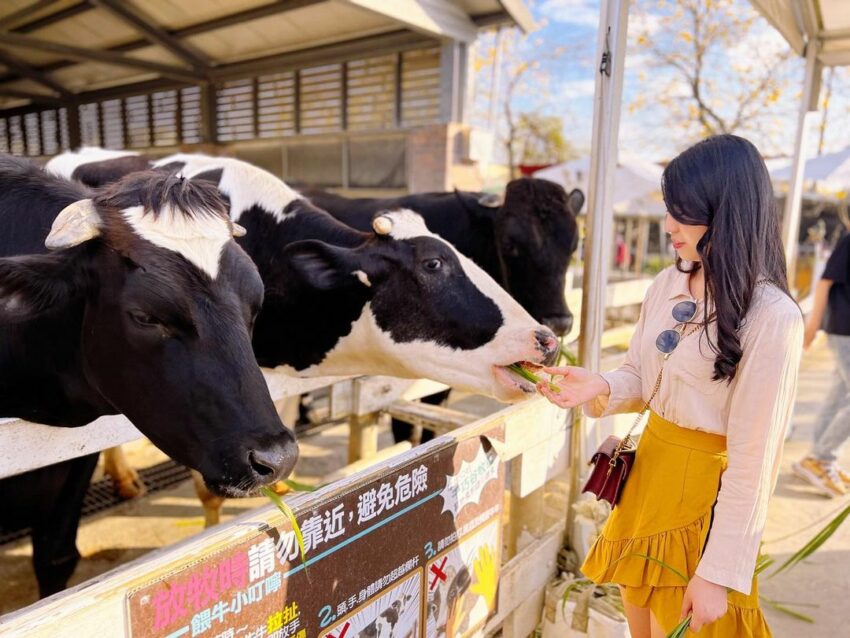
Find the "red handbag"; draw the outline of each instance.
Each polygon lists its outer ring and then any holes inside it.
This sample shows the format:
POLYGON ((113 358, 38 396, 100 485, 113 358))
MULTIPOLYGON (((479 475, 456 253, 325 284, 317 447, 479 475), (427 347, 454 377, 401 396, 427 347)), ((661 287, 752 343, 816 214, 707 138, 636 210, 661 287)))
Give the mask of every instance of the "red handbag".
POLYGON ((617 503, 623 486, 634 463, 636 450, 629 435, 623 440, 611 434, 602 444, 593 456, 589 464, 594 466, 582 492, 590 492, 596 495, 597 500, 605 500, 613 506, 617 503))

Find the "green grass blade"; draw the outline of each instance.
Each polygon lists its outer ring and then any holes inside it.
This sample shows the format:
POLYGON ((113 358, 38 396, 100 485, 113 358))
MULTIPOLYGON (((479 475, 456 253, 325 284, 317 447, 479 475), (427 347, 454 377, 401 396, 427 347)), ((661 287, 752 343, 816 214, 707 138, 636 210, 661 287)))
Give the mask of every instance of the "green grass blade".
POLYGON ((294 531, 301 555, 302 563, 306 566, 306 551, 304 543, 303 536, 293 511, 275 492, 266 486, 261 486, 260 491, 267 496, 288 519, 294 531))
POLYGON ((770 574, 771 578, 781 572, 793 567, 813 554, 830 538, 850 515, 850 505, 848 505, 831 521, 808 542, 799 550, 785 561, 780 567, 770 574))
MULTIPOLYGON (((541 378, 517 364, 510 364, 507 368, 528 381, 535 384, 535 385, 541 381, 541 378)), ((549 387, 551 391, 556 392, 560 391, 559 387, 549 381, 549 387)))
POLYGON ((567 620, 566 613, 566 604, 568 603, 569 595, 574 591, 579 591, 583 587, 592 583, 589 579, 576 579, 567 586, 562 596, 562 614, 565 621, 567 620))
POLYGON ((755 570, 755 575, 758 575, 770 567, 775 563, 775 559, 767 555, 760 554, 758 558, 755 570))
POLYGON ((691 616, 689 615, 667 635, 667 638, 679 638, 684 637, 690 625, 691 621, 691 616))
POLYGON ((314 486, 306 484, 290 479, 284 479, 282 482, 289 487, 291 491, 298 492, 314 492, 322 486, 314 486))
POLYGON ((782 603, 767 598, 763 596, 760 596, 760 600, 767 605, 780 612, 802 621, 814 624, 815 620, 811 617, 807 615, 789 608, 782 603))
POLYGON ((690 581, 684 574, 661 560, 644 554, 636 553, 630 553, 619 558, 613 563, 615 563, 626 558, 633 557, 637 557, 654 562, 669 570, 680 578, 686 584, 690 581))
POLYGON ((562 337, 560 341, 560 345, 559 364, 562 359, 570 366, 579 366, 579 360, 576 354, 566 348, 565 339, 562 337))

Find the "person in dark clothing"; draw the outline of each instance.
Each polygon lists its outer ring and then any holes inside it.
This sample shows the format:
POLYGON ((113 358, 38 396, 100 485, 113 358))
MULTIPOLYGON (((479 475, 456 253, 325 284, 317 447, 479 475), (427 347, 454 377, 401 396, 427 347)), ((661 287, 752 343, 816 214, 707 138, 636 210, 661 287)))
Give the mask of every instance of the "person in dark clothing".
POLYGON ((825 399, 815 425, 813 445, 808 455, 792 465, 793 473, 815 486, 824 494, 831 497, 844 496, 850 489, 850 475, 837 464, 839 447, 850 437, 850 233, 847 233, 836 245, 816 286, 812 312, 807 318, 804 341, 804 347, 808 348, 821 328, 826 332, 828 345, 835 358, 836 369, 832 385, 825 399))

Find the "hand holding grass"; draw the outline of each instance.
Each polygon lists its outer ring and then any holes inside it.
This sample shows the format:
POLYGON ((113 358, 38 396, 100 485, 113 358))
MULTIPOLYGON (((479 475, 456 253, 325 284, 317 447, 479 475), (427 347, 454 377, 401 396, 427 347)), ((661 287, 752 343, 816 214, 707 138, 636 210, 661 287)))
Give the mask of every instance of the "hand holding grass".
POLYGON ((550 383, 538 382, 537 387, 538 391, 550 401, 562 408, 571 408, 579 406, 591 400, 600 395, 610 395, 609 385, 602 376, 580 367, 566 366, 562 367, 543 367, 542 371, 554 377, 550 383))
POLYGON ((681 618, 691 617, 690 630, 697 633, 702 627, 719 619, 727 612, 728 598, 728 592, 726 587, 708 581, 695 574, 690 581, 684 595, 681 613, 681 618))

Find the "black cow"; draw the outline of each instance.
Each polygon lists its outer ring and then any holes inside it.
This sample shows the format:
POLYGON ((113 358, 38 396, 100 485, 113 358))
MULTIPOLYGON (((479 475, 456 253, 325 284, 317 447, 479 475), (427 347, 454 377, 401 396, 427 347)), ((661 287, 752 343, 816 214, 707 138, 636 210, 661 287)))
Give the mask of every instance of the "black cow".
MULTIPOLYGON (((0 155, 0 414, 61 427, 79 427, 102 415, 123 413, 165 453, 202 473, 208 486, 220 494, 241 495, 290 473, 298 456, 294 436, 280 421, 250 346, 251 329, 263 300, 263 285, 255 266, 231 236, 242 230, 231 222, 215 186, 158 172, 136 173, 94 195, 82 186, 49 176, 26 160, 0 155)), ((81 500, 97 459, 93 455, 0 481, 0 525, 27 523, 33 528, 34 561, 41 596, 63 589, 79 558, 75 543, 81 500)))

